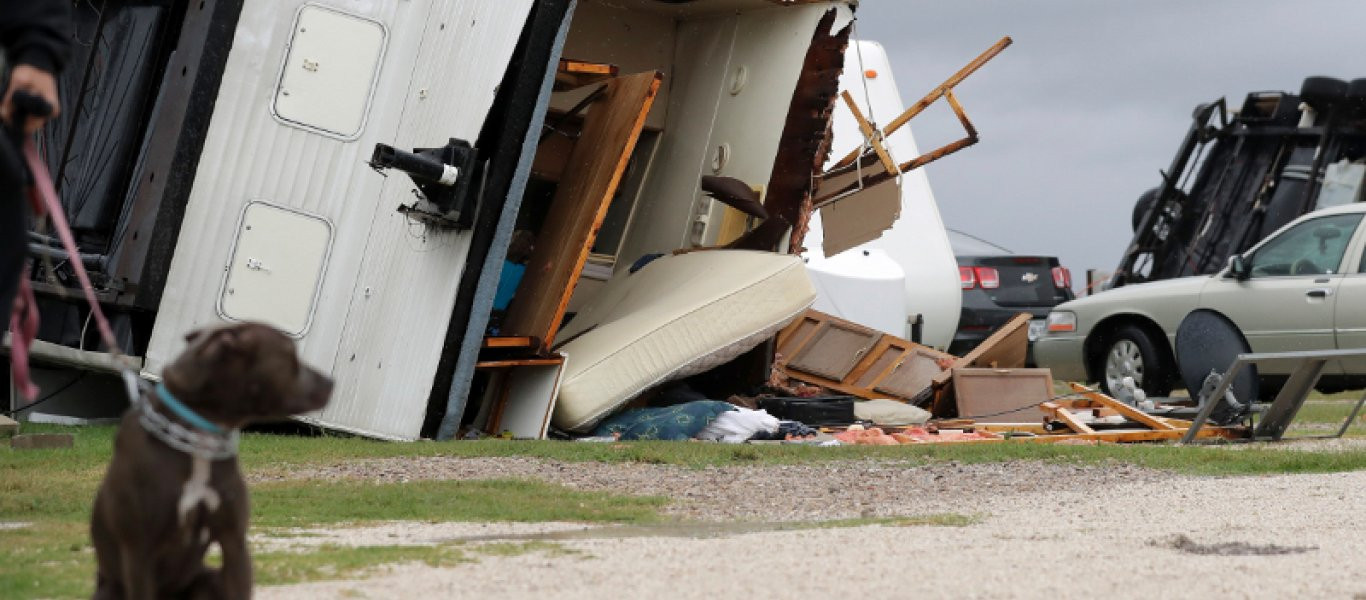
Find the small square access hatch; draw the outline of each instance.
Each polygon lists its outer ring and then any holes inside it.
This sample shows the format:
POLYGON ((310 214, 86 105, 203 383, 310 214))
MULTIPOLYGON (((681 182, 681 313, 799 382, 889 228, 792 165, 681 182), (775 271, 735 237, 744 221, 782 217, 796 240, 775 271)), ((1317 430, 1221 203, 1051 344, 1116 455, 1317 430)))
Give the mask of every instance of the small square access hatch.
POLYGON ((220 316, 231 321, 257 321, 270 324, 295 337, 302 337, 311 321, 330 250, 332 225, 324 218, 258 200, 247 203, 240 220, 239 230, 226 271, 218 305, 220 316))
POLYGON ((386 30, 380 22, 309 3, 298 12, 272 106, 272 112, 282 121, 327 135, 349 140, 359 136, 364 125, 385 47, 386 30))

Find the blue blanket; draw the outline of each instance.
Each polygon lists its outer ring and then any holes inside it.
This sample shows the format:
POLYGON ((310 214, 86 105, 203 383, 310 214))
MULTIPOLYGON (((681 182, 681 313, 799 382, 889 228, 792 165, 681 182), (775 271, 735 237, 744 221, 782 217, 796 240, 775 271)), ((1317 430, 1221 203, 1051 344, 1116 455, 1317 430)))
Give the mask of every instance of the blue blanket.
POLYGON ((619 433, 619 440, 687 440, 693 438, 719 415, 737 408, 726 402, 711 400, 700 400, 663 408, 643 408, 630 410, 614 416, 601 423, 594 432, 594 436, 611 436, 619 433))

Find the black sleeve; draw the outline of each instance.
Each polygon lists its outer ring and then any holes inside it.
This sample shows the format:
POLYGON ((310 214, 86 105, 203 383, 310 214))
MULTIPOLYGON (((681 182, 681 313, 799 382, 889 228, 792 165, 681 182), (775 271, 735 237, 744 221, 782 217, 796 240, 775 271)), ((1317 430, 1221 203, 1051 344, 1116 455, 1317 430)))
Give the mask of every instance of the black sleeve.
POLYGON ((70 0, 0 0, 0 41, 11 64, 26 64, 54 73, 59 72, 69 57, 72 23, 70 0))

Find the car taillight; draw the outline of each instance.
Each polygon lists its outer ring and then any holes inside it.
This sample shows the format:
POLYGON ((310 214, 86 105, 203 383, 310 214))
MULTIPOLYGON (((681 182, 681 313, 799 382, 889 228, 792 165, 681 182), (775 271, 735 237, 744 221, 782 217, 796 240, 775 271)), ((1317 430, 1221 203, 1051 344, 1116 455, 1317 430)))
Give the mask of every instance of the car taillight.
POLYGON ((974 271, 977 280, 980 286, 985 289, 994 289, 998 288, 1000 284, 999 273, 995 268, 985 267, 974 267, 974 271))
POLYGON ((974 288, 976 284, 976 280, 971 267, 959 267, 960 277, 960 282, 962 290, 970 290, 974 288))
POLYGON ((1052 276, 1055 287, 1063 289, 1070 289, 1072 285, 1072 280, 1070 270, 1064 267, 1059 266, 1051 268, 1052 276))

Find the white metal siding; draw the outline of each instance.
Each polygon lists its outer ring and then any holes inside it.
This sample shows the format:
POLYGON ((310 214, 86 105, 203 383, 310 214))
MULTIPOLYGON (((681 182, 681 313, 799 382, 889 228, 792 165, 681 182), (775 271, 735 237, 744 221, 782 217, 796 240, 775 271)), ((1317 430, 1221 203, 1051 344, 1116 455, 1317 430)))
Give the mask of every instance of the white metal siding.
POLYGON ((443 146, 449 136, 473 140, 478 133, 531 5, 531 0, 354 0, 317 3, 381 22, 388 28, 384 58, 365 127, 355 141, 338 140, 285 125, 271 116, 270 107, 292 24, 302 1, 248 0, 243 8, 147 356, 147 371, 154 375, 183 348, 182 334, 197 327, 221 323, 214 306, 235 231, 236 216, 246 202, 257 198, 329 218, 337 227, 312 326, 299 344, 304 359, 337 379, 332 402, 315 420, 332 427, 388 438, 413 439, 419 431, 469 241, 469 234, 426 230, 393 210, 413 199, 411 181, 399 172, 383 177, 364 165, 377 141, 403 148, 443 146))

